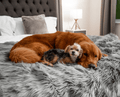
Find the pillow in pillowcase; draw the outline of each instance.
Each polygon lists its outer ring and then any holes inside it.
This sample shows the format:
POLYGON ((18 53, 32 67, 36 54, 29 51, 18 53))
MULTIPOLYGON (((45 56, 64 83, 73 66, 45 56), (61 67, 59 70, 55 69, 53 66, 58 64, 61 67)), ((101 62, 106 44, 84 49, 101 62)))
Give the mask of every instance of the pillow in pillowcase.
POLYGON ((44 34, 48 32, 47 27, 45 20, 45 16, 43 13, 42 15, 34 16, 22 16, 23 23, 25 28, 25 33, 28 34, 44 34))
POLYGON ((22 18, 20 17, 18 18, 14 18, 14 19, 16 23, 16 28, 14 30, 15 34, 14 32, 14 35, 21 35, 25 34, 24 31, 25 31, 24 26, 22 20, 22 18))
MULTIPOLYGON (((50 17, 52 16, 48 17, 45 17, 45 21, 47 26, 48 32, 49 33, 53 33, 57 31, 56 29, 57 25, 57 18, 55 17, 50 17)), ((14 18, 14 19, 16 22, 16 27, 14 31, 16 33, 13 35, 21 35, 25 34, 25 31, 23 22, 21 17, 17 18, 14 18)))
POLYGON ((12 17, 8 16, 0 16, 0 32, 2 36, 13 36, 14 34, 13 33, 16 26, 16 23, 12 17))
POLYGON ((49 33, 53 33, 57 31, 56 29, 57 25, 57 18, 55 17, 45 17, 45 20, 47 25, 48 31, 49 33))

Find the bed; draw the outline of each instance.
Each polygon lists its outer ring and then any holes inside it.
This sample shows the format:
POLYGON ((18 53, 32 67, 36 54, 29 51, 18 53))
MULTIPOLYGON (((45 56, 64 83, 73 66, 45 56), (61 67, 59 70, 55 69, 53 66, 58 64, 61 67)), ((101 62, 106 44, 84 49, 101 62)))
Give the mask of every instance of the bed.
MULTIPOLYGON (((10 35, 10 29, 9 29, 8 33, 5 31, 0 29, 1 33, 2 33, 0 37, 0 97, 120 97, 120 42, 119 37, 111 33, 107 35, 103 36, 87 36, 101 49, 102 53, 104 53, 108 54, 108 57, 102 57, 102 59, 98 61, 98 69, 94 70, 82 67, 81 65, 75 64, 64 64, 58 63, 54 65, 54 67, 47 66, 39 62, 30 64, 21 62, 22 63, 17 63, 11 62, 9 58, 8 59, 10 49, 11 49, 13 45, 25 37, 26 37, 31 35, 35 33, 17 33, 17 30, 12 32, 10 35)), ((0 15, 3 16, 12 16, 10 17, 13 21, 13 18, 19 18, 21 22, 21 16, 32 16, 41 14, 45 14, 47 18, 49 16, 52 17, 57 17, 58 21, 57 26, 57 30, 60 30, 60 24, 59 20, 60 16, 59 17, 57 13, 59 13, 58 4, 59 1, 55 0, 0 0, 0 15)), ((51 31, 47 33, 55 33, 51 31)), ((10 26, 12 25, 10 22, 10 26)))

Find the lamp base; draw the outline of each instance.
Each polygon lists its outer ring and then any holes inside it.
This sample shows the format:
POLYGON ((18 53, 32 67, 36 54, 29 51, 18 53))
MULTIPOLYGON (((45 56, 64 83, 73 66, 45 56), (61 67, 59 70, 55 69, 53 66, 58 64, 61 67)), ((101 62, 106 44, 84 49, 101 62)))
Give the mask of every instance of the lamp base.
POLYGON ((80 27, 78 23, 77 24, 78 19, 74 19, 75 21, 75 22, 72 27, 71 30, 74 28, 75 25, 75 30, 80 29, 80 27))

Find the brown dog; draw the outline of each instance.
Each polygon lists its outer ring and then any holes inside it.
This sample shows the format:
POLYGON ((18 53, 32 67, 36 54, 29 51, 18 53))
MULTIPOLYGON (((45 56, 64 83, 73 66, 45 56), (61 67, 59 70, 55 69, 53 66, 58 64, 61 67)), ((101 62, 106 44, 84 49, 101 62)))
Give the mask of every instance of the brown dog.
POLYGON ((44 53, 45 52, 51 49, 56 48, 60 49, 64 49, 69 45, 71 45, 76 42, 76 43, 80 44, 82 49, 83 49, 83 55, 78 62, 78 63, 87 68, 90 67, 97 67, 97 61, 101 59, 102 55, 102 54, 99 48, 85 35, 81 33, 77 33, 63 32, 59 32, 59 31, 57 32, 52 34, 48 34, 36 35, 29 36, 23 39, 14 45, 10 52, 10 56, 8 57, 12 60, 11 61, 18 63, 16 62, 23 62, 21 61, 28 63, 42 62, 42 60, 41 59, 44 53))
POLYGON ((57 36, 58 34, 59 36, 59 33, 56 33, 52 34, 47 34, 35 35, 29 36, 23 39, 17 43, 13 46, 10 52, 9 59, 10 57, 11 61, 16 62, 14 63, 22 62, 22 61, 26 63, 30 63, 41 62, 41 59, 44 53, 45 52, 49 50, 49 49, 53 49, 54 48, 55 40, 57 36))
POLYGON ((69 45, 73 44, 75 42, 81 45, 81 47, 83 50, 83 54, 81 58, 79 59, 78 64, 82 65, 84 67, 89 68, 93 68, 97 67, 97 63, 99 59, 100 60, 102 56, 102 55, 107 56, 106 54, 102 54, 99 48, 85 35, 81 33, 72 33, 68 32, 64 33, 63 32, 58 36, 57 37, 55 43, 55 48, 65 49, 66 46, 69 45))

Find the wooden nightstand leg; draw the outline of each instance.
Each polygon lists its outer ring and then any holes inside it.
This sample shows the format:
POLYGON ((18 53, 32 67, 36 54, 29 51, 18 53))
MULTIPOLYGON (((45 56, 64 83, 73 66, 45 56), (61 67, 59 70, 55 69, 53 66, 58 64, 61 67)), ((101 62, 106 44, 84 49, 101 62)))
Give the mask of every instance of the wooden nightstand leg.
POLYGON ((73 25, 71 29, 73 29, 74 25, 75 26, 75 30, 77 30, 77 28, 80 29, 80 27, 78 23, 77 22, 78 19, 75 19, 75 23, 73 25))

